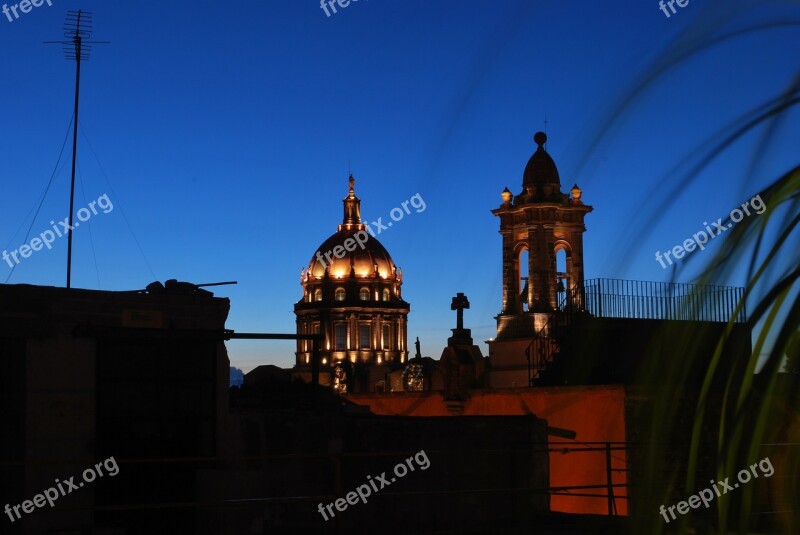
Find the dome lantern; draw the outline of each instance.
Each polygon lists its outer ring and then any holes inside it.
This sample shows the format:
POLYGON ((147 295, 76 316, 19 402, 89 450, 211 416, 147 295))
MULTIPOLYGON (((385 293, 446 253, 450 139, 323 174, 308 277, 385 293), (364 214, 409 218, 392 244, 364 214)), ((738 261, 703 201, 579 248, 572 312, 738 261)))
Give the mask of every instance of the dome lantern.
POLYGON ((530 193, 530 187, 534 188, 534 192, 538 189, 544 189, 544 186, 550 186, 549 191, 554 192, 560 192, 560 177, 555 163, 545 149, 545 144, 547 140, 547 135, 542 132, 537 132, 534 136, 534 141, 537 145, 537 149, 530 158, 525 168, 523 176, 523 189, 530 193))

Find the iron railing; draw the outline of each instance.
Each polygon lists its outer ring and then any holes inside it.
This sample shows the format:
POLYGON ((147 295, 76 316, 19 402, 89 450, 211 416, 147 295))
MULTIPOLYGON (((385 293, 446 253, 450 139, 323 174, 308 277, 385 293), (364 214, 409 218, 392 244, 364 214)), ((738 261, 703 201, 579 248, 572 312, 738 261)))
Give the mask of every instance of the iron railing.
POLYGON ((744 304, 737 313, 736 309, 745 294, 743 288, 601 278, 586 280, 572 287, 559 300, 557 309, 553 311, 545 324, 536 334, 526 350, 526 355, 529 360, 529 384, 539 379, 560 348, 559 339, 553 330, 569 326, 574 313, 579 312, 595 317, 609 318, 727 322, 736 313, 735 323, 743 323, 747 320, 744 304))
MULTIPOLYGON (((715 322, 727 322, 734 314, 744 295, 743 288, 674 283, 612 279, 591 279, 582 282, 583 306, 585 311, 596 317, 638 319, 673 320, 715 322)), ((736 315, 735 322, 742 323, 746 321, 745 307, 743 305, 736 315)))

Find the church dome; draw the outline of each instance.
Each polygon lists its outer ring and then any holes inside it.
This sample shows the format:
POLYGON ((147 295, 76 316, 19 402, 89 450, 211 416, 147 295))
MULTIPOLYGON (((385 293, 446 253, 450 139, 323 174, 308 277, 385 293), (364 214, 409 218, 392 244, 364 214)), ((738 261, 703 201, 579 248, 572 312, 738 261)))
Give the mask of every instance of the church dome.
POLYGON ((301 272, 302 298, 294 304, 298 335, 296 356, 298 373, 314 382, 325 374, 328 382, 339 393, 387 388, 386 373, 407 361, 407 318, 411 305, 402 298, 402 274, 383 245, 375 238, 367 224, 361 223, 360 200, 354 193, 355 180, 350 174, 348 195, 343 199, 344 217, 336 232, 323 241, 301 272), (373 375, 371 366, 389 366, 373 375))
POLYGON ((395 264, 386 249, 361 221, 360 212, 360 200, 355 194, 354 187, 355 181, 351 174, 349 178, 349 192, 347 197, 343 199, 344 215, 342 224, 338 225, 338 230, 320 245, 309 262, 306 273, 311 276, 318 279, 324 278, 326 271, 333 279, 349 277, 353 272, 356 278, 388 279, 399 278, 395 264))
POLYGON ((547 140, 547 136, 542 132, 537 132, 534 137, 534 141, 538 144, 538 148, 530 158, 525 168, 523 176, 523 188, 527 188, 532 186, 539 187, 546 185, 553 185, 556 191, 560 190, 560 177, 555 163, 543 146, 547 140))
POLYGON ((320 245, 309 262, 308 273, 317 278, 322 278, 328 266, 330 270, 330 276, 337 278, 349 277, 353 269, 357 278, 374 277, 376 269, 380 278, 388 279, 396 273, 396 267, 390 255, 383 245, 363 228, 341 228, 320 245))

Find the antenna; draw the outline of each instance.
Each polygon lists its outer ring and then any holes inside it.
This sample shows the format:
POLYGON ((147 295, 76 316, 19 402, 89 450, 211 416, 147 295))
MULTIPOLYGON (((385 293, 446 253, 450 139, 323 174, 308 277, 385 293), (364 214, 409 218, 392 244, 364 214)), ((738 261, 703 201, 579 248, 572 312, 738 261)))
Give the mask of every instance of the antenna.
POLYGON ((547 133, 547 128, 548 120, 546 115, 545 114, 544 123, 544 130, 545 136, 547 133))
POLYGON ((75 11, 69 10, 64 25, 64 37, 70 40, 60 41, 46 41, 45 44, 61 44, 66 59, 76 61, 76 80, 74 106, 72 165, 69 216, 69 226, 67 230, 68 242, 67 275, 66 287, 71 288, 71 268, 74 200, 78 123, 79 99, 81 61, 89 60, 92 44, 105 44, 109 41, 85 41, 90 38, 92 29, 92 13, 82 10, 75 11))

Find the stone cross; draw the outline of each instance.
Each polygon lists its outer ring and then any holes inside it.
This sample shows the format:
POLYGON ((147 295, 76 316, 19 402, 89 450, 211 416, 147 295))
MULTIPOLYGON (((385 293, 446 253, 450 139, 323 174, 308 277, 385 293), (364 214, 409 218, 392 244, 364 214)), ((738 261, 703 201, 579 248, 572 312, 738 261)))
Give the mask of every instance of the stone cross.
POLYGON ((467 298, 464 294, 459 292, 452 300, 451 306, 451 310, 457 310, 457 330, 463 330, 463 309, 471 307, 467 298))

